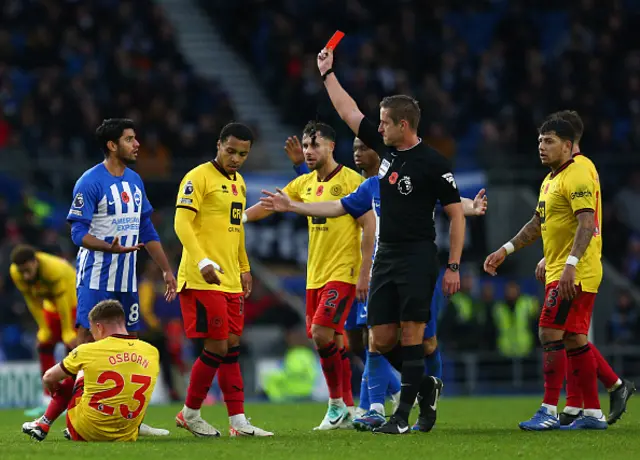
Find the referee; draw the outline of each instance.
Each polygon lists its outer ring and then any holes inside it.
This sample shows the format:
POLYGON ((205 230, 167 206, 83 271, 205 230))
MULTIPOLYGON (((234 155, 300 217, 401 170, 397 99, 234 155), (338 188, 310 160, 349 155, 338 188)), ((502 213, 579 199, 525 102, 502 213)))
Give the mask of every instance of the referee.
POLYGON ((460 287, 459 266, 464 241, 465 219, 458 189, 448 160, 423 142, 416 133, 420 117, 420 108, 413 98, 403 95, 387 96, 380 104, 380 123, 377 127, 361 113, 356 103, 340 85, 333 71, 333 52, 324 48, 317 57, 318 67, 331 101, 340 116, 363 142, 381 156, 381 165, 379 170, 381 207, 379 245, 374 262, 368 310, 368 324, 372 331, 374 345, 402 374, 400 404, 394 415, 374 432, 389 434, 409 434, 408 417, 417 395, 420 402, 419 426, 421 431, 429 431, 435 423, 437 398, 441 387, 434 378, 425 375, 424 354, 422 343, 425 325, 430 320, 430 305, 439 270, 435 240, 434 208, 439 200, 450 220, 450 248, 449 259, 443 281, 443 290, 446 295, 453 295, 460 287), (401 330, 401 339, 398 345, 398 324, 401 330))

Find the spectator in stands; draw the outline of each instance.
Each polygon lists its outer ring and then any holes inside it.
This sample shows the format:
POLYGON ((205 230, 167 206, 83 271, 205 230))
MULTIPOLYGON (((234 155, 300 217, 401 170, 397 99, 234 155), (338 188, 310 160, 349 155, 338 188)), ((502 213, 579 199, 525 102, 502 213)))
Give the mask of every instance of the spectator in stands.
POLYGON ((528 356, 535 350, 537 343, 537 326, 540 308, 535 298, 525 294, 521 294, 519 285, 514 281, 510 281, 505 285, 504 300, 495 304, 492 315, 497 333, 497 349, 502 356, 512 358, 524 358, 528 356))
POLYGON ((487 312, 483 309, 483 305, 475 301, 473 295, 475 284, 475 277, 469 273, 465 273, 461 279, 461 287, 459 292, 450 297, 442 317, 439 336, 442 336, 447 350, 465 351, 476 350, 484 341, 484 330, 487 320, 487 312))
POLYGON ((207 147, 197 151, 198 157, 209 153, 222 126, 235 116, 225 92, 212 82, 195 76, 178 51, 175 42, 174 32, 160 7, 150 0, 131 0, 84 2, 50 0, 46 2, 13 2, 2 10, 3 19, 0 31, 0 99, 3 112, 0 116, 0 149, 9 144, 14 131, 31 157, 49 161, 76 158, 81 160, 100 161, 92 133, 100 120, 116 114, 132 116, 136 122, 139 140, 146 151, 141 151, 142 174, 161 179, 173 167, 187 171, 194 161, 171 163, 170 156, 183 156, 179 139, 183 126, 194 126, 196 138, 203 140, 207 147), (202 117, 213 119, 211 123, 201 123, 202 117), (145 158, 147 151, 151 160, 145 158))
POLYGON ((264 391, 270 401, 275 402, 297 402, 311 399, 313 391, 319 372, 319 363, 307 337, 303 327, 296 327, 286 331, 287 349, 280 369, 270 371, 264 378, 264 391))
POLYGON ((640 234, 635 234, 629 239, 624 264, 624 272, 635 284, 640 286, 640 234))
POLYGON ((636 211, 640 202, 640 170, 638 170, 633 172, 629 178, 628 184, 620 191, 616 197, 616 204, 621 213, 620 216, 624 218, 624 223, 636 232, 640 232, 640 213, 636 211))
POLYGON ((609 342, 615 345, 636 345, 640 331, 640 313, 636 304, 633 300, 630 294, 626 291, 621 291, 618 296, 617 303, 608 324, 609 342))
POLYGON ((494 284, 489 281, 485 281, 481 287, 480 297, 478 301, 478 310, 485 312, 488 318, 485 323, 480 349, 493 351, 497 350, 497 341, 498 333, 493 320, 493 313, 495 308, 496 302, 494 284))

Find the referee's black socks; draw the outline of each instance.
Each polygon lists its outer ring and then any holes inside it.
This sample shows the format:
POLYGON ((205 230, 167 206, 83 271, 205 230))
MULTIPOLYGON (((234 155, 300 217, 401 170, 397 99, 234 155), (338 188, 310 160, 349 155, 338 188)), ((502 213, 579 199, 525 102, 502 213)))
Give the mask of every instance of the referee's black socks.
POLYGON ((382 354, 387 360, 398 372, 402 372, 402 363, 404 358, 403 352, 403 348, 399 342, 388 352, 382 354))
POLYGON ((424 361, 424 353, 423 344, 407 346, 402 346, 402 354, 401 385, 400 404, 395 414, 407 422, 412 408, 418 394, 423 376, 425 372, 424 361))

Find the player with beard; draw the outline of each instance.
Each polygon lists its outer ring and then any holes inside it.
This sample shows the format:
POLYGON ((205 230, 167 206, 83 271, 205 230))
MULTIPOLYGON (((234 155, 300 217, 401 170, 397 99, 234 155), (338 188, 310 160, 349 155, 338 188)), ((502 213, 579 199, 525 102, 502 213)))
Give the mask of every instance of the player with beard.
MULTIPOLYGON (((372 209, 376 212, 376 219, 380 219, 380 184, 377 176, 380 165, 380 160, 376 152, 365 145, 359 138, 355 138, 353 146, 355 164, 367 179, 353 193, 341 200, 316 203, 293 203, 281 194, 266 193, 267 197, 261 198, 262 204, 268 209, 280 212, 292 211, 302 215, 317 217, 334 217, 349 214, 355 218, 372 209)), ((355 428, 362 431, 374 430, 385 422, 385 392, 391 394, 396 406, 398 401, 400 384, 388 361, 374 347, 370 339, 365 367, 361 383, 360 402, 354 424, 355 428)), ((425 354, 425 367, 427 375, 442 379, 442 365, 436 337, 437 323, 440 308, 445 300, 441 288, 440 277, 431 302, 431 317, 425 328, 423 345, 425 354)), ((345 324, 345 331, 358 333, 348 336, 350 345, 357 341, 362 328, 366 326, 367 318, 367 302, 356 302, 345 324)), ((285 149, 296 171, 300 175, 308 172, 299 142, 296 137, 287 139, 285 149)), ((485 214, 487 206, 487 198, 483 189, 472 199, 461 197, 465 216, 480 216, 485 214)), ((412 428, 416 431, 424 431, 417 422, 412 428)), ((366 333, 364 339, 365 347, 367 343, 366 333)))
MULTIPOLYGON (((76 320, 78 343, 83 344, 93 340, 90 330, 89 313, 102 300, 118 300, 124 309, 127 331, 134 336, 141 325, 137 287, 136 264, 138 250, 145 247, 154 261, 162 270, 167 289, 165 296, 170 301, 176 297, 176 280, 151 219, 153 209, 147 198, 143 182, 139 175, 128 167, 136 162, 139 146, 133 121, 129 119, 105 119, 96 131, 96 137, 104 153, 104 161, 86 171, 77 181, 73 191, 74 197, 67 219, 71 224, 71 238, 79 248, 76 266, 77 313, 76 320)), ((23 425, 23 432, 39 440, 45 439, 51 425, 67 407, 72 396, 74 379, 70 377, 62 381, 43 417, 23 425)), ((145 424, 140 424, 140 435, 163 436, 170 434, 167 430, 154 429, 145 424)))
MULTIPOLYGON (((590 347, 596 359, 598 368, 598 378, 608 391, 610 398, 610 405, 607 423, 611 425, 618 421, 627 408, 627 402, 636 390, 634 382, 626 379, 621 379, 615 372, 593 343, 589 342, 590 347)), ((576 163, 581 164, 587 168, 595 181, 599 183, 599 176, 595 164, 582 152, 579 144, 584 132, 584 125, 580 116, 576 111, 564 110, 550 115, 549 118, 556 117, 568 121, 574 128, 576 135, 573 146, 572 157, 576 163)), ((583 414, 583 407, 582 394, 577 380, 567 369, 566 396, 567 400, 565 408, 559 415, 560 425, 565 426, 569 425, 583 414)), ((536 267, 536 278, 544 284, 546 275, 546 261, 544 256, 536 267)), ((598 196, 598 205, 595 213, 596 225, 597 234, 602 234, 602 225, 598 211, 601 207, 602 196, 598 196)), ((601 249, 602 245, 602 238, 594 238, 595 245, 601 249)))
MULTIPOLYGON (((307 270, 306 317, 308 337, 312 338, 318 350, 330 397, 328 410, 317 430, 330 430, 342 427, 350 429, 353 413, 353 397, 351 389, 351 363, 346 353, 343 335, 345 322, 355 297, 366 302, 368 292, 375 239, 376 221, 372 210, 356 218, 349 216, 330 218, 309 218, 309 244, 307 270)), ((306 164, 312 172, 303 175, 290 182, 282 192, 294 201, 307 203, 314 202, 335 202, 355 191, 364 180, 358 173, 337 163, 333 157, 335 142, 335 132, 330 126, 320 122, 309 122, 303 131, 302 146, 306 164)), ((273 213, 259 204, 247 210, 246 215, 248 221, 256 221, 273 213)))

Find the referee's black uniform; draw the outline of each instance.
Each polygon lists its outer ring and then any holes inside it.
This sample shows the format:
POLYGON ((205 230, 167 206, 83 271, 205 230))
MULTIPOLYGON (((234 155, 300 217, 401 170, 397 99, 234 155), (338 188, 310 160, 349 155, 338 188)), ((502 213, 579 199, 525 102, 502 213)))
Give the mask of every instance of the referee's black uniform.
POLYGON ((430 318, 430 306, 439 271, 435 238, 434 210, 437 200, 444 206, 461 201, 449 161, 435 150, 421 141, 414 147, 402 151, 386 146, 375 125, 365 117, 360 125, 357 137, 381 156, 381 164, 379 172, 381 209, 378 247, 374 261, 368 305, 368 326, 398 323, 402 321, 428 322, 430 318))

